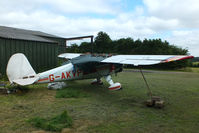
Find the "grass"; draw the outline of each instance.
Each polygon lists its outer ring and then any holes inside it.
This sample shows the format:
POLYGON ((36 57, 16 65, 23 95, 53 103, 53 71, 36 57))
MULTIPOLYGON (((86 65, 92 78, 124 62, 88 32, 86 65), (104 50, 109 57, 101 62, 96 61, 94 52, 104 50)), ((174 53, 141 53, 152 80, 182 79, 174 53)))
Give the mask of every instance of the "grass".
MULTIPOLYGON (((155 71, 161 71, 166 72, 164 71, 169 72, 188 72, 195 73, 199 73, 199 67, 186 67, 184 68, 176 69, 172 70, 162 69, 144 69, 142 70, 155 71)), ((125 68, 124 70, 140 70, 138 68, 136 69, 131 69, 127 68, 129 69, 125 68)))
POLYGON ((70 115, 73 120, 73 124, 71 132, 77 133, 75 132, 106 133, 130 133, 134 132, 139 133, 152 133, 156 132, 165 133, 184 133, 188 132, 193 133, 197 133, 199 129, 199 108, 198 104, 199 98, 199 73, 145 73, 145 75, 154 95, 160 96, 165 100, 166 104, 165 108, 161 109, 149 108, 144 105, 145 100, 149 98, 146 94, 147 90, 140 73, 126 72, 119 73, 117 77, 113 76, 113 80, 122 84, 124 90, 118 91, 111 91, 106 88, 109 86, 105 81, 103 86, 94 86, 90 85, 90 80, 72 81, 68 83, 68 87, 61 92, 53 90, 46 89, 46 84, 28 86, 29 91, 18 94, 4 95, 0 95, 0 133, 23 133, 41 130, 26 121, 32 118, 37 118, 50 120, 56 116, 58 116, 66 110, 70 115), (76 90, 77 94, 75 97, 70 95, 69 97, 56 98, 59 93, 64 93, 72 90, 76 90), (78 96, 80 92, 87 96, 78 96))
POLYGON ((34 126, 38 128, 39 128, 49 131, 60 131, 64 128, 67 128, 72 126, 72 118, 68 115, 67 111, 64 111, 63 113, 52 118, 45 119, 40 117, 35 117, 27 121, 29 122, 34 126))
POLYGON ((88 94, 84 93, 85 92, 80 90, 80 89, 66 88, 64 89, 58 90, 56 93, 56 98, 79 98, 88 97, 88 94))
POLYGON ((179 69, 179 71, 188 72, 199 73, 199 67, 185 67, 187 68, 179 69))
POLYGON ((198 66, 199 64, 198 60, 197 62, 192 62, 193 65, 198 66))

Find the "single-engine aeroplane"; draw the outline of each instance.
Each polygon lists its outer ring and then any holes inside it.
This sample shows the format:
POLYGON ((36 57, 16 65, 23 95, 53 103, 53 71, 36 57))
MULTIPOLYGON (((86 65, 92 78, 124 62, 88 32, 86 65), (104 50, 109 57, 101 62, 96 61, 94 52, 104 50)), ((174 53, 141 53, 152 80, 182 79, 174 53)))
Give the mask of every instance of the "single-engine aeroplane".
POLYGON ((66 53, 64 53, 59 55, 58 57, 68 59, 62 66, 40 73, 36 74, 27 59, 25 55, 21 53, 18 53, 11 56, 8 63, 7 68, 7 75, 10 83, 15 83, 22 86, 39 83, 46 83, 63 81, 68 80, 92 79, 96 79, 91 84, 102 84, 101 79, 103 76, 110 85, 109 88, 111 90, 117 90, 121 89, 121 83, 114 83, 112 79, 111 80, 111 75, 115 73, 121 72, 124 64, 128 64, 136 66, 148 65, 152 65, 162 63, 193 58, 193 56, 181 55, 123 55, 89 54, 66 53))

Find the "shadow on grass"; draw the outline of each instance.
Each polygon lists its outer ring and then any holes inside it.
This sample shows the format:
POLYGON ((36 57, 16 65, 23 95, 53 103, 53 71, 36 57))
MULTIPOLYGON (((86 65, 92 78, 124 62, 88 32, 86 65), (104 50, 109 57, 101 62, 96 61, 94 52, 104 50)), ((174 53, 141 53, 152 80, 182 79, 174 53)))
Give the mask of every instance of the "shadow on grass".
POLYGON ((88 94, 84 92, 79 90, 80 89, 67 88, 65 88, 61 90, 57 90, 56 95, 55 97, 58 98, 79 98, 88 97, 88 94))
POLYGON ((68 87, 62 90, 58 90, 56 94, 56 98, 74 98, 93 97, 90 99, 95 99, 97 103, 103 103, 109 105, 115 105, 119 107, 120 108, 125 106, 126 107, 134 107, 132 106, 141 107, 145 107, 144 105, 144 101, 148 98, 143 92, 140 96, 140 94, 136 94, 132 95, 125 91, 126 90, 122 90, 114 91, 108 90, 108 87, 109 85, 105 83, 105 85, 90 85, 90 81, 88 80, 83 81, 85 82, 79 81, 71 81, 68 87), (144 94, 144 98, 143 95, 143 93, 144 94))
POLYGON ((10 94, 11 93, 19 95, 23 95, 29 92, 30 91, 30 87, 29 86, 25 86, 13 85, 10 85, 6 86, 8 89, 10 94))

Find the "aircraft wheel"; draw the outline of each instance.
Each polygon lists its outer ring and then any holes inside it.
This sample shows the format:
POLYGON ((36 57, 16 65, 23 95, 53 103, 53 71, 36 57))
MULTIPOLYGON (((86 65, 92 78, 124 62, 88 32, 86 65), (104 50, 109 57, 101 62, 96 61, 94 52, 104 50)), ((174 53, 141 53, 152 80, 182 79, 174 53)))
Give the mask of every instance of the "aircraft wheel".
POLYGON ((116 83, 112 84, 109 88, 109 90, 120 90, 122 87, 120 83, 116 83))

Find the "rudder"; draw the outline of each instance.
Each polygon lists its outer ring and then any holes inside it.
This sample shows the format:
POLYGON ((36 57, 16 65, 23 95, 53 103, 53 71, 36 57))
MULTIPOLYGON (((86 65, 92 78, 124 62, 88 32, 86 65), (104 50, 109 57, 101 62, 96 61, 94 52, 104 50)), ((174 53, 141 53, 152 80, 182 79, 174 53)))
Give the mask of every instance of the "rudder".
POLYGON ((10 83, 14 83, 24 86, 24 85, 28 85, 32 84, 39 79, 38 75, 35 72, 29 62, 25 55, 21 53, 17 53, 17 54, 12 55, 9 60, 7 65, 7 69, 6 71, 8 78, 10 82, 10 83))

